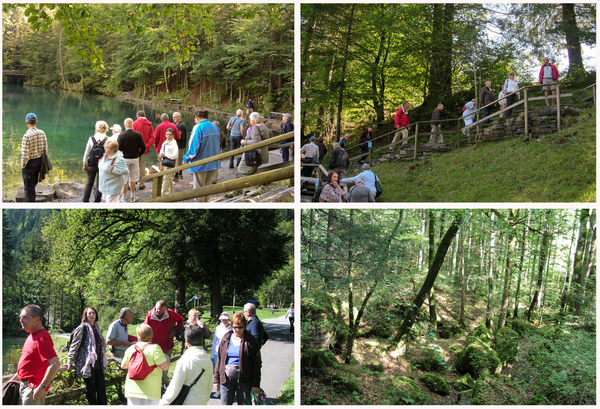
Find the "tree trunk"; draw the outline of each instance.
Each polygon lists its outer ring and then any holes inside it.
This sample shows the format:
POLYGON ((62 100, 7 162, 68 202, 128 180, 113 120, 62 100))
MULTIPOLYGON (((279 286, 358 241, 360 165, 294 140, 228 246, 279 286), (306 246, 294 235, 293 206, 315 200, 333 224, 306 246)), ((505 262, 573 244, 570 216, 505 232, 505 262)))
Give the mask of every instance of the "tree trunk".
MULTIPOLYGON (((576 229, 578 218, 578 212, 576 209, 575 214, 575 218, 572 229, 571 243, 569 247, 569 252, 566 264, 565 278, 563 284, 561 291, 561 296, 560 313, 566 313, 567 297, 569 296, 570 278, 571 278, 570 269, 572 266, 571 255, 574 249, 576 233, 576 229)), ((570 302, 567 303, 570 305, 570 302)))
POLYGON ((508 240, 508 249, 506 255, 506 260, 503 293, 501 303, 501 311, 499 316, 498 329, 503 328, 506 322, 506 319, 508 312, 511 282, 514 266, 515 249, 517 240, 517 236, 514 230, 514 226, 519 214, 519 209, 515 215, 512 209, 509 209, 509 223, 512 225, 509 227, 508 240))
MULTIPOLYGON (((435 242, 434 231, 435 218, 433 210, 429 210, 429 225, 428 234, 429 238, 428 259, 428 268, 431 268, 431 264, 433 263, 435 242)), ((428 295, 429 299, 430 325, 432 325, 435 333, 437 326, 437 318, 435 302, 435 288, 433 285, 428 295)))
POLYGON ((215 278, 210 284, 210 294, 211 314, 212 322, 218 322, 218 318, 220 313, 223 309, 223 305, 221 295, 221 282, 219 278, 215 278))
POLYGON ((437 32, 437 36, 432 45, 430 65, 429 90, 424 102, 426 106, 432 109, 436 107, 438 103, 447 101, 452 95, 452 66, 453 44, 453 27, 455 8, 455 4, 442 4, 435 3, 433 6, 433 26, 437 32))
POLYGON ((423 284, 419 292, 413 301, 406 314, 398 333, 394 338, 394 342, 398 343, 397 347, 393 354, 397 356, 404 354, 406 348, 407 338, 416 316, 427 294, 431 289, 443 264, 447 252, 458 230, 463 217, 461 213, 456 213, 452 223, 438 246, 436 254, 423 284))
POLYGON ((459 243, 460 248, 461 258, 460 264, 461 278, 461 302, 460 306, 459 327, 466 328, 465 318, 464 314, 465 304, 466 286, 465 273, 465 269, 464 246, 465 234, 464 230, 461 230, 460 235, 460 245, 459 243))
POLYGON ((546 259, 548 252, 548 245, 550 241, 551 236, 550 229, 550 219, 551 209, 546 211, 546 217, 542 240, 540 247, 539 253, 538 272, 537 284, 532 299, 530 306, 527 313, 527 321, 531 321, 533 313, 537 304, 540 291, 542 286, 543 280, 543 272, 545 265, 546 259))
POLYGON ((587 239, 588 228, 587 225, 589 217, 589 209, 582 209, 580 216, 579 236, 578 238, 573 268, 573 284, 575 285, 574 292, 575 296, 572 297, 573 303, 572 309, 575 311, 575 315, 580 315, 583 302, 583 292, 585 281, 584 262, 585 246, 587 239))
MULTIPOLYGON (((519 300, 519 296, 521 284, 523 268, 527 236, 527 229, 524 227, 521 242, 521 254, 519 264, 518 278, 515 297, 515 303, 514 307, 513 318, 518 318, 519 300)), ((530 222, 531 214, 530 210, 528 210, 528 216, 527 227, 530 222)))
POLYGON ((571 3, 562 3, 562 27, 565 31, 566 47, 568 52, 569 66, 569 70, 568 79, 572 79, 572 76, 577 74, 579 72, 585 72, 583 64, 579 31, 577 24, 575 9, 575 4, 571 3))
POLYGON ((343 101, 345 86, 345 75, 349 46, 352 35, 352 27, 354 16, 354 11, 356 4, 351 4, 349 21, 347 33, 346 38, 346 42, 344 50, 344 56, 342 64, 340 84, 338 100, 337 114, 336 119, 336 141, 339 141, 341 137, 341 117, 343 105, 343 101))
MULTIPOLYGON (((494 255, 494 251, 496 244, 496 233, 494 229, 491 232, 490 244, 489 265, 487 279, 488 289, 487 296, 486 315, 485 324, 486 328, 491 329, 492 306, 493 286, 494 267, 495 265, 494 255)), ((491 216, 492 224, 494 224, 495 214, 496 213, 492 213, 491 216)))

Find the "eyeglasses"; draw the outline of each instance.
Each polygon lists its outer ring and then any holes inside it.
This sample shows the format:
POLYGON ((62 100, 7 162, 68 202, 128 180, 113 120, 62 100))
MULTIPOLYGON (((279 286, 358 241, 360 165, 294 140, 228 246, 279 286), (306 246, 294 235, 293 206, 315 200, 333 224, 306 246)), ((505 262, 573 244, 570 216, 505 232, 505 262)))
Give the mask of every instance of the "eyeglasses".
POLYGON ((516 74, 509 74, 509 76, 514 76, 516 74))
POLYGON ((232 326, 233 329, 242 329, 245 327, 241 326, 232 326))

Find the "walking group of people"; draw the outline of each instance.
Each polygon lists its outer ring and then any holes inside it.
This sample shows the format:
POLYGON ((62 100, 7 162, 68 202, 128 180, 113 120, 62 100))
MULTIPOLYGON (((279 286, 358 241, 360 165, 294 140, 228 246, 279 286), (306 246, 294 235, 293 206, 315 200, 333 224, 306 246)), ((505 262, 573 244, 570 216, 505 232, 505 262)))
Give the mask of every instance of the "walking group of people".
MULTIPOLYGON (((195 124, 188 136, 188 129, 179 112, 172 113, 173 123, 166 112, 160 115, 161 123, 155 128, 144 112, 138 110, 135 121, 128 117, 123 123, 125 131, 117 123, 111 127, 104 121, 96 121, 94 134, 88 138, 83 157, 83 170, 87 175, 82 202, 101 202, 103 198, 107 203, 138 202, 136 191, 145 190, 145 182, 141 179, 147 174, 147 159, 151 148, 155 149, 159 160, 157 166, 160 171, 219 155, 227 144, 225 134, 219 130, 218 121, 209 122, 207 110, 197 110, 194 115, 195 124), (94 186, 96 190, 92 198, 94 186)), ((26 202, 35 202, 35 187, 51 167, 48 156, 48 148, 45 132, 37 128, 38 118, 33 112, 26 115, 27 131, 23 137, 21 149, 21 164, 26 202)), ((245 130, 243 112, 240 108, 226 126, 230 132, 232 150, 259 142, 272 137, 272 131, 267 128, 258 112, 250 112, 249 117, 250 127, 245 130)), ((210 185, 217 180, 220 161, 216 160, 189 169, 193 179, 193 187, 197 188, 210 185)), ((241 177, 255 174, 259 166, 269 162, 268 147, 262 147, 254 163, 250 161, 250 153, 239 154, 236 166, 241 177)), ((183 179, 182 171, 163 175, 162 195, 174 193, 174 183, 183 179)), ((294 128, 290 113, 283 116, 282 133, 292 132, 294 128)), ((282 147, 283 162, 290 161, 290 147, 282 147)), ((232 155, 228 166, 233 169, 234 159, 232 155)), ((206 201, 209 197, 199 197, 198 201, 206 201)))
MULTIPOLYGON (((112 358, 127 374, 125 385, 125 395, 129 405, 207 404, 213 390, 212 397, 220 398, 223 405, 232 405, 235 399, 238 405, 251 404, 251 393, 260 393, 261 369, 262 364, 260 350, 268 339, 268 335, 256 314, 256 306, 251 303, 244 305, 243 313, 236 313, 230 318, 228 313, 224 312, 219 315, 220 322, 213 334, 199 318, 200 312, 196 309, 189 310, 188 320, 167 306, 164 300, 160 300, 147 314, 144 322, 136 328, 137 338, 128 334, 128 327, 133 317, 131 309, 126 307, 120 310, 119 318, 110 325, 105 339, 98 324, 99 318, 95 308, 89 306, 84 310, 80 325, 72 332, 68 347, 68 359, 64 367, 75 372, 75 376, 84 380, 86 397, 90 405, 107 405, 105 373, 108 364, 107 345, 112 354, 112 358), (175 343, 174 338, 179 335, 183 343, 182 354, 169 380, 168 371, 175 343), (213 335, 210 356, 204 348, 206 340, 213 335)), ((43 405, 50 384, 58 372, 60 365, 50 334, 42 325, 42 311, 37 305, 28 305, 21 310, 20 322, 23 329, 30 334, 25 343, 15 376, 9 381, 17 384, 22 405, 43 405)), ((293 303, 287 315, 293 328, 293 303)))

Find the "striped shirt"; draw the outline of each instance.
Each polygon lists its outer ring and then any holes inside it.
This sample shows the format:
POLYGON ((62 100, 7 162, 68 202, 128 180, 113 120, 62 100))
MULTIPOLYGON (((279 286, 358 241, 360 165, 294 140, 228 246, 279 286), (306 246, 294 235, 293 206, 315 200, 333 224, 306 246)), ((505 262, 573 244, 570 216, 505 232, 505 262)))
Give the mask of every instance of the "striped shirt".
POLYGON ((34 126, 25 133, 23 137, 21 149, 21 164, 22 168, 25 168, 29 160, 32 160, 41 157, 45 150, 47 152, 47 142, 45 133, 34 126))

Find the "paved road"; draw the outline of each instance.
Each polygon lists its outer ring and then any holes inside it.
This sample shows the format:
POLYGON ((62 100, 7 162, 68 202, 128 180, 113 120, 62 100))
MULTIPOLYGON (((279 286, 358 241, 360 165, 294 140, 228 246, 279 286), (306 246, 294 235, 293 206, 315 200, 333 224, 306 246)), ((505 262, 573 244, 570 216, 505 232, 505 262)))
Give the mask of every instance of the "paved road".
MULTIPOLYGON (((289 333, 289 322, 283 316, 275 319, 269 319, 262 321, 269 336, 269 340, 261 349, 262 358, 261 387, 266 393, 268 405, 273 405, 277 403, 276 397, 279 395, 281 387, 284 382, 290 375, 290 368, 294 358, 294 340, 293 333, 289 333)), ((207 405, 220 405, 220 399, 210 399, 207 405)))

